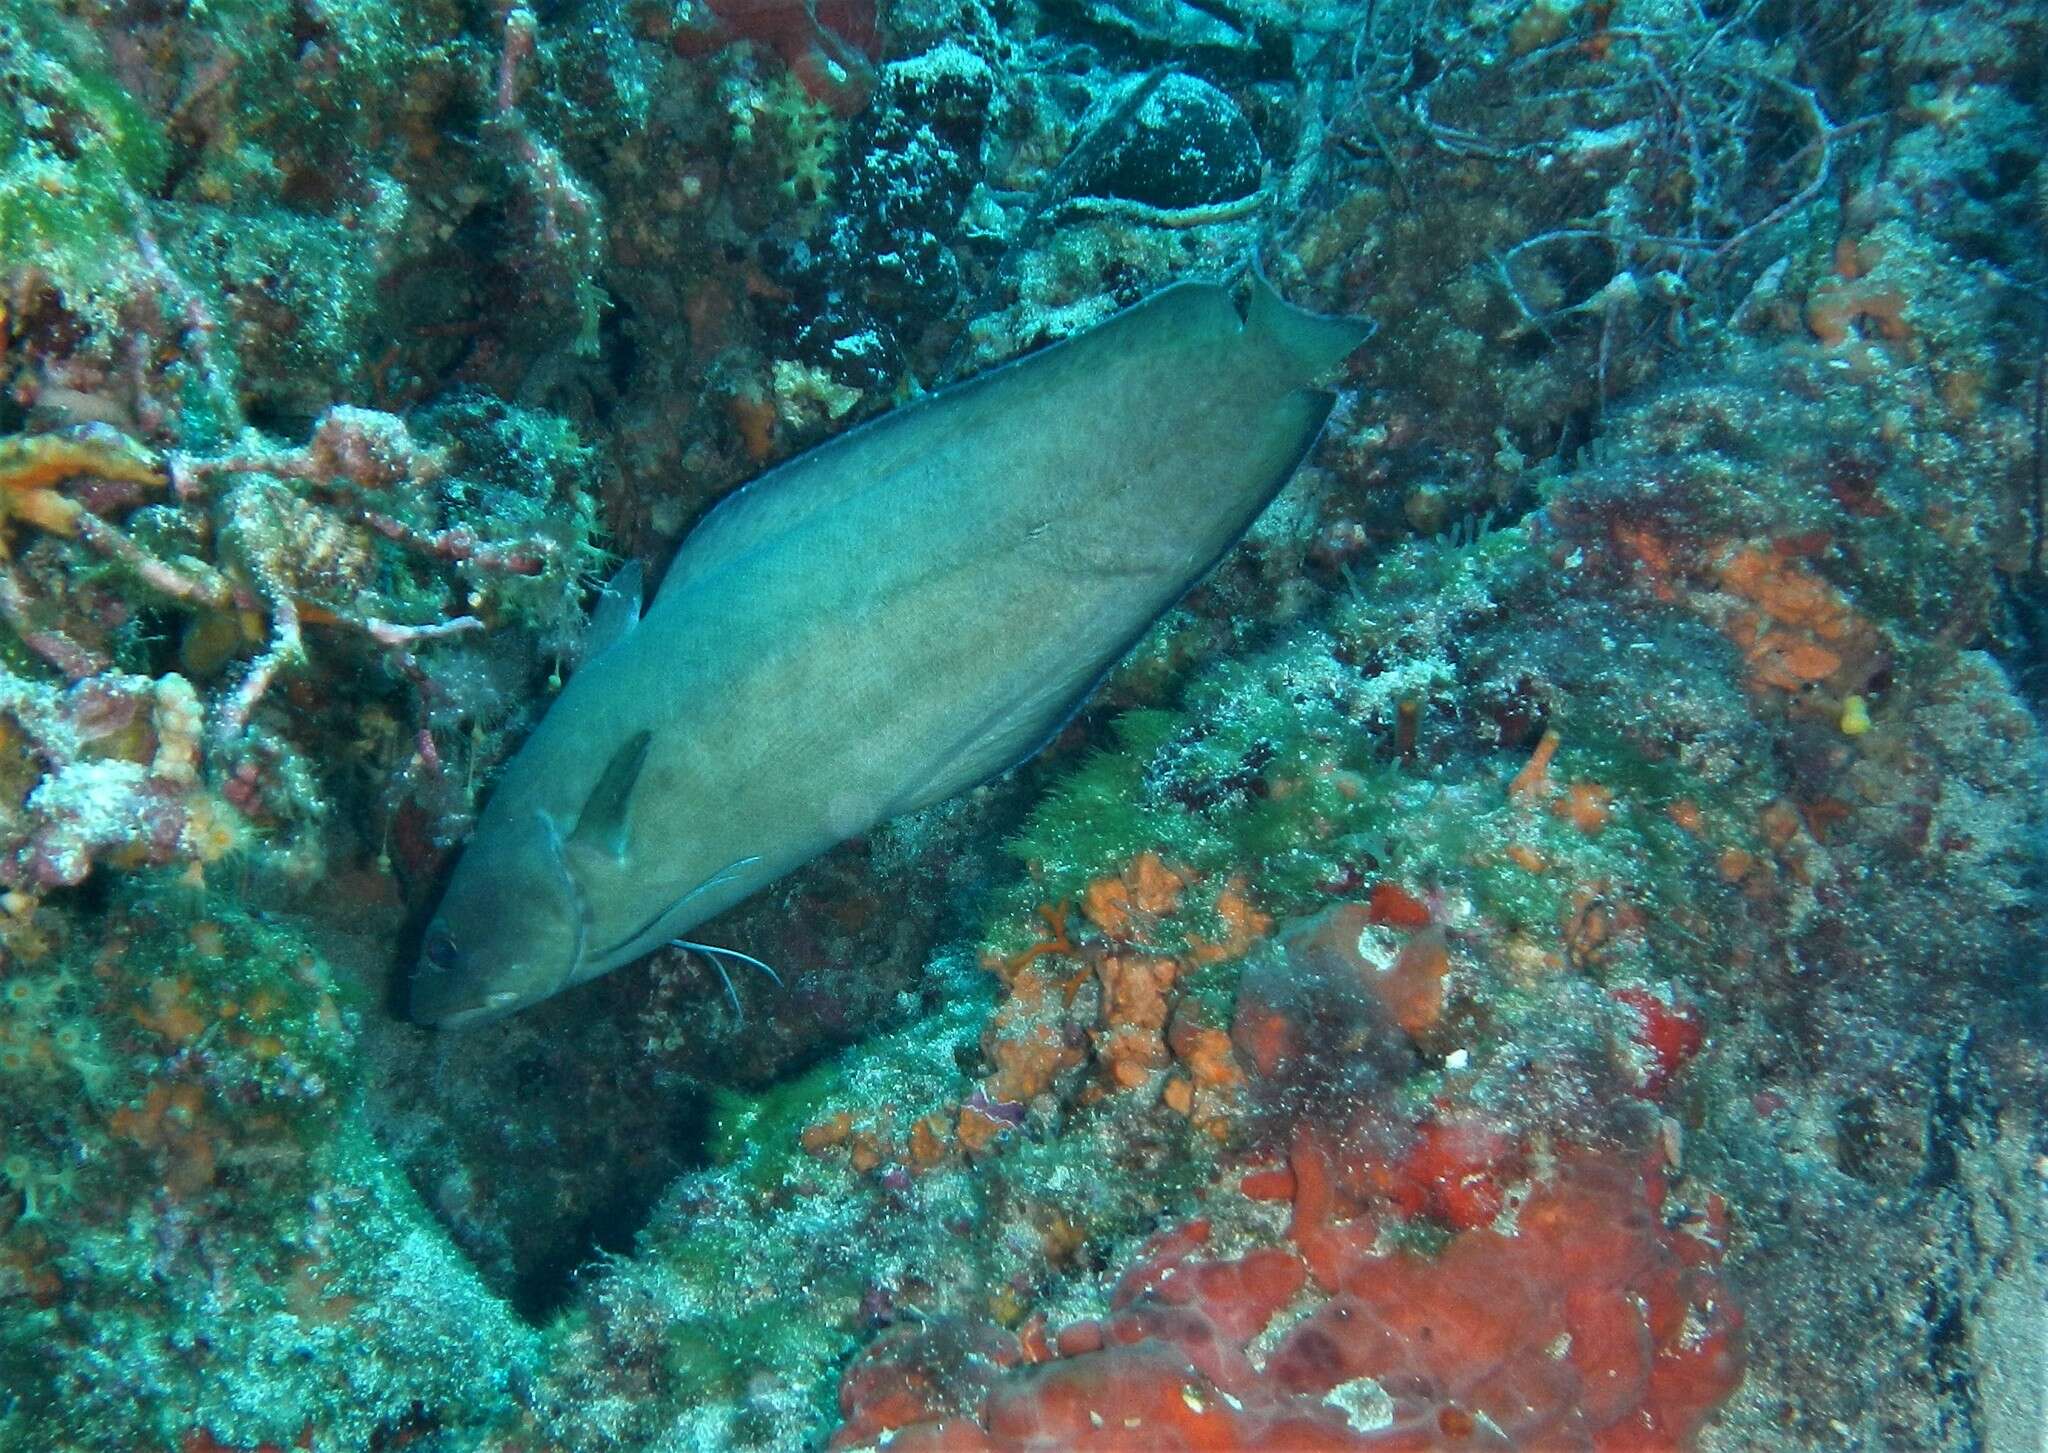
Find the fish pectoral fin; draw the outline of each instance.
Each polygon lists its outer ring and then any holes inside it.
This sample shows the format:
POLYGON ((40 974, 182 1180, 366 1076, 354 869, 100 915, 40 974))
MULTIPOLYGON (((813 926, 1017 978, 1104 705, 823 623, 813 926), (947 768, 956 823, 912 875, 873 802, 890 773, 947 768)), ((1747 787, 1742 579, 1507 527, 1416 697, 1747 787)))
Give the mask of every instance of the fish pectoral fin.
POLYGON ((623 859, 628 841, 629 815, 633 791, 648 755, 652 733, 645 729, 629 737, 613 754, 585 802, 567 844, 575 852, 600 854, 613 860, 623 859))
POLYGON ((639 560, 634 559, 626 562, 604 587, 597 602, 585 640, 584 665, 595 660, 628 635, 641 617, 643 573, 639 560))

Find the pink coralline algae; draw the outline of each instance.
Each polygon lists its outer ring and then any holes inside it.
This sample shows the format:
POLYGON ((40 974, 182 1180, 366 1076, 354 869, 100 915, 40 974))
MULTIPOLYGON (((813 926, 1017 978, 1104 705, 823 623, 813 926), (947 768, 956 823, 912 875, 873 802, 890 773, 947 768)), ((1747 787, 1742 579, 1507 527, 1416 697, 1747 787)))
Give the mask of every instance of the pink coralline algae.
POLYGON ((1105 1320, 1070 1324, 1050 1340, 943 1325, 878 1341, 845 1376, 838 1447, 904 1450, 1206 1449, 1331 1450, 1670 1450, 1684 1448, 1742 1378, 1741 1317, 1718 1278, 1726 1215, 1717 1197, 1687 1217, 1666 1206, 1663 1173, 1611 1155, 1565 1152, 1548 1173, 1518 1186, 1510 1220, 1458 1232, 1433 1255, 1391 1244, 1371 1215, 1345 1216, 1327 1152, 1303 1133, 1285 1171, 1258 1173, 1262 1196, 1278 1185, 1293 1198, 1287 1239, 1228 1255, 1205 1217, 1156 1236, 1121 1280, 1105 1320))
POLYGON ((829 0, 815 5, 776 0, 713 0, 708 9, 716 22, 704 27, 678 30, 672 42, 681 55, 702 55, 735 39, 749 40, 768 48, 788 67, 809 96, 843 114, 857 112, 868 91, 873 61, 881 54, 876 8, 870 0, 829 0))
POLYGON ((20 760, 6 763, 9 774, 24 766, 41 772, 0 835, 0 883, 25 892, 82 882, 96 861, 114 859, 126 866, 212 861, 233 845, 235 815, 203 787, 200 776, 201 704, 186 679, 104 673, 63 690, 0 673, 0 712, 12 726, 6 746, 20 760))

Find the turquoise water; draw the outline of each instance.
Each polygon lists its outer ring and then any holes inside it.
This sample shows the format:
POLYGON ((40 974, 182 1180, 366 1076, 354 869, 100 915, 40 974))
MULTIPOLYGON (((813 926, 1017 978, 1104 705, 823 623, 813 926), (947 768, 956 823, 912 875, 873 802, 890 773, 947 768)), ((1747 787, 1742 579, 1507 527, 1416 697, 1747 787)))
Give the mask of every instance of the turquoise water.
POLYGON ((2008 1450, 2044 1439, 2042 911, 2048 674, 2048 212, 2042 10, 1967 0, 951 1, 0 0, 0 1450, 1565 1449, 2008 1450))

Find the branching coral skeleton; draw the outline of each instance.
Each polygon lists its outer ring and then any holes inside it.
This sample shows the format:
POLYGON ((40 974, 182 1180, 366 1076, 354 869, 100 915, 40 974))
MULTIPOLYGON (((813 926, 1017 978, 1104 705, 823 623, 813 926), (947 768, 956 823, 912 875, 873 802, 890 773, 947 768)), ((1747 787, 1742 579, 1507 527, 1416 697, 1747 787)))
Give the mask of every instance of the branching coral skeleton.
MULTIPOLYGON (((544 539, 486 542, 467 528, 432 530, 405 524, 446 467, 441 451, 420 445, 396 416, 345 406, 323 413, 303 447, 279 449, 250 432, 239 449, 226 454, 154 453, 112 429, 95 427, 0 440, 0 518, 75 541, 157 597, 196 610, 262 618, 266 643, 240 675, 205 705, 185 677, 113 675, 108 657, 53 625, 24 564, 0 553, 0 615, 27 648, 73 683, 68 691, 9 674, 0 685, 0 711, 43 774, 15 823, 0 879, 35 888, 76 882, 106 853, 126 853, 150 861, 208 861, 234 835, 200 786, 202 742, 224 759, 263 757, 253 717, 282 674, 306 662, 308 623, 354 633, 385 652, 394 673, 424 695, 432 688, 413 652, 424 645, 486 629, 481 617, 465 613, 419 623, 386 619, 365 590, 344 593, 314 575, 320 550, 345 565, 369 561, 368 539, 379 536, 412 553, 474 572, 529 575, 544 571, 558 547, 544 539), (187 554, 163 559, 104 516, 165 487, 213 547, 214 564, 187 554), (136 731, 154 745, 154 756, 105 755, 94 742, 136 731)), ((223 786, 229 800, 246 807, 256 787, 237 773, 223 786)))
POLYGON ((1744 246, 1819 200, 1838 171, 1843 143, 1881 118, 1833 121, 1813 88, 1786 77, 1781 58, 1761 52, 1743 33, 1757 6, 1745 5, 1718 25, 1696 10, 1690 23, 1656 27, 1607 25, 1600 10, 1541 4, 1530 5, 1507 37, 1507 50, 1418 76, 1415 56, 1457 50, 1436 42, 1456 24, 1430 3, 1399 5, 1370 0, 1351 39, 1350 82, 1330 126, 1333 148, 1352 159, 1382 163, 1405 206, 1415 201, 1394 123, 1403 122, 1407 140, 1456 157, 1566 177, 1589 170, 1611 153, 1626 153, 1632 184, 1608 192, 1597 215, 1572 217, 1518 240, 1494 257, 1494 274, 1525 329, 1545 334, 1567 313, 1612 314, 1618 299, 1612 287, 1638 265, 1669 268, 1675 305, 1690 302, 1689 274, 1725 263, 1744 246), (1578 302, 1546 307, 1531 300, 1517 261, 1548 247, 1592 243, 1610 251, 1609 281, 1578 302), (1766 175, 1754 143, 1767 109, 1808 134, 1804 143, 1766 175), (1747 221, 1734 214, 1736 196, 1789 185, 1790 194, 1747 221), (1495 114, 1516 118, 1512 133, 1488 128, 1495 114), (1489 104, 1496 90, 1514 94, 1517 106, 1489 104))

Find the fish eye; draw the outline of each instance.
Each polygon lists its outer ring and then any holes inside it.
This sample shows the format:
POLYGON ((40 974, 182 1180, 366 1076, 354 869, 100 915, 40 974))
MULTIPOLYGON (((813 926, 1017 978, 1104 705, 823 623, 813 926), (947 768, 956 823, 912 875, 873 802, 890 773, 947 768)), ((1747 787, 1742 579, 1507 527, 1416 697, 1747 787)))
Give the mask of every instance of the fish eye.
POLYGON ((453 971, 460 965, 462 954, 452 937, 444 927, 436 925, 429 933, 423 948, 424 956, 431 966, 442 971, 453 971))

